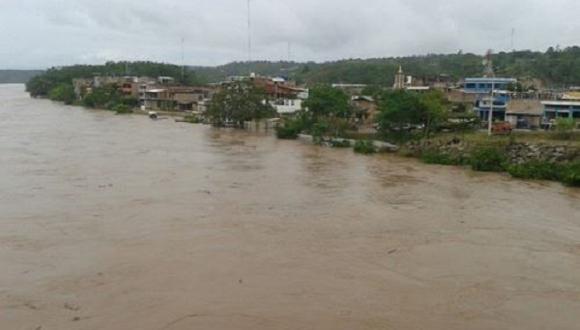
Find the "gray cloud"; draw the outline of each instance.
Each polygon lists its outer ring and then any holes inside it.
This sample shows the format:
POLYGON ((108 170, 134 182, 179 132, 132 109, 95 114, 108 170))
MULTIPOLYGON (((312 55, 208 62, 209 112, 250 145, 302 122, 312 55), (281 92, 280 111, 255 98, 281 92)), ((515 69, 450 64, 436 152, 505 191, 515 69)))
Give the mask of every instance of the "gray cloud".
MULTIPOLYGON (((398 56, 415 54, 456 52, 460 50, 481 53, 487 49, 506 50, 510 48, 512 27, 516 29, 516 48, 545 50, 548 46, 580 44, 580 22, 576 17, 580 9, 578 0, 490 0, 486 2, 465 0, 298 0, 290 1, 268 0, 252 0, 253 32, 253 59, 279 60, 288 58, 288 45, 291 44, 291 58, 298 61, 313 60, 318 61, 344 58, 398 56)), ((31 0, 0 0, 0 23, 3 31, 0 35, 0 68, 39 68, 76 63, 101 63, 108 60, 153 60, 179 63, 181 59, 181 38, 185 40, 186 63, 194 65, 214 65, 247 58, 246 0, 31 0)))

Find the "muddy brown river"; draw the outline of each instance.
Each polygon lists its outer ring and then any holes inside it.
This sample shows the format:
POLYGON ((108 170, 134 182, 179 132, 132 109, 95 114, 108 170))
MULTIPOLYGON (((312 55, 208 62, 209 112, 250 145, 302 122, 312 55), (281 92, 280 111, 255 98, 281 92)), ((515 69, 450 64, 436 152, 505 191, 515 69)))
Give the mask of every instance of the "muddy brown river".
POLYGON ((444 329, 567 329, 580 329, 580 191, 554 183, 517 181, 502 175, 475 173, 465 169, 424 165, 414 160, 388 155, 369 157, 356 155, 351 151, 318 147, 295 141, 280 141, 268 134, 213 129, 165 120, 153 121, 144 116, 118 116, 105 111, 93 111, 29 98, 21 85, 0 85, 0 330, 105 329, 109 330, 270 329, 444 329))

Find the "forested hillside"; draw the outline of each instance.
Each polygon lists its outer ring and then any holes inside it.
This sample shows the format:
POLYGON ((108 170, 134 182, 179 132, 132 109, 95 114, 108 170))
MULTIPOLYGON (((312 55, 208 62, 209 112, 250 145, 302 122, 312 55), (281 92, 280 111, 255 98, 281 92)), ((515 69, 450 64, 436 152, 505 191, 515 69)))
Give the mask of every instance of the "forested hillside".
MULTIPOLYGON (((109 62, 103 65, 80 65, 51 69, 31 80, 28 84, 28 89, 33 95, 44 96, 59 84, 71 84, 73 78, 88 78, 97 75, 107 75, 120 76, 124 75, 145 76, 171 76, 184 85, 202 84, 221 81, 229 76, 244 75, 251 73, 273 76, 281 76, 294 79, 301 83, 311 84, 322 83, 359 83, 391 86, 399 65, 403 66, 406 74, 421 78, 432 79, 441 75, 446 75, 455 80, 471 76, 479 76, 483 74, 482 56, 473 54, 459 54, 413 56, 397 58, 353 59, 322 63, 268 62, 264 61, 254 62, 237 62, 215 67, 188 67, 182 76, 182 68, 176 65, 150 62, 109 62)), ((580 47, 575 46, 560 50, 551 48, 545 52, 519 51, 495 54, 493 58, 495 71, 498 76, 509 76, 529 80, 535 79, 550 87, 560 87, 580 85, 580 47)))

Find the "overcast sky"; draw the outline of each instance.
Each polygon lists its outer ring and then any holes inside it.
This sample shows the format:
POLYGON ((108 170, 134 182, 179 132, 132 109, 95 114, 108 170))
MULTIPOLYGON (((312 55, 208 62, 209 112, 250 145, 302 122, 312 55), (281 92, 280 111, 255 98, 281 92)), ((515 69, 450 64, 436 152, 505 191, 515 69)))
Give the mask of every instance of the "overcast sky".
MULTIPOLYGON (((498 51, 510 49, 512 29, 515 29, 515 48, 541 50, 557 45, 566 46, 580 44, 580 0, 331 0, 252 0, 252 18, 253 59, 315 61, 350 58, 384 57, 431 53, 454 53, 458 51, 483 53, 490 48, 498 51)), ((39 68, 80 63, 102 63, 109 60, 148 60, 181 63, 181 40, 184 39, 185 63, 192 65, 216 65, 248 58, 247 0, 0 0, 0 68, 39 68)))

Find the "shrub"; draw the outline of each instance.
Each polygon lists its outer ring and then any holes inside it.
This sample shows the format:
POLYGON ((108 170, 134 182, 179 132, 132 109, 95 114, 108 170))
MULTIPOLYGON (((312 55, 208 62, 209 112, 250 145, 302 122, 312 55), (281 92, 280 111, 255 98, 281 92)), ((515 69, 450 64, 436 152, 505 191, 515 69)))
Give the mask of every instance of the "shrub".
POLYGON ((500 172, 504 170, 505 155, 503 151, 497 148, 489 147, 484 147, 484 148, 476 150, 472 153, 470 162, 473 170, 477 171, 490 172, 500 172))
POLYGON ((580 162, 578 162, 567 165, 562 172, 561 179, 561 181, 565 184, 569 186, 578 187, 580 187, 580 162))
POLYGON ((303 131, 306 125, 304 119, 299 117, 295 119, 290 119, 285 122, 284 126, 278 126, 276 129, 276 134, 279 139, 297 139, 299 134, 303 131))
POLYGON ((74 91, 74 87, 72 85, 63 83, 56 86, 55 88, 51 89, 48 96, 50 100, 56 101, 63 102, 68 105, 72 104, 76 101, 76 96, 74 91))
POLYGON ((558 118, 556 122, 556 131, 553 136, 557 139, 568 140, 572 139, 573 135, 573 131, 576 125, 575 119, 571 118, 558 118))
POLYGON ((349 140, 343 139, 332 139, 330 142, 331 146, 334 148, 349 148, 351 147, 351 143, 349 140))
POLYGON ((551 164, 551 163, 535 161, 535 162, 524 163, 524 164, 511 165, 507 167, 508 173, 514 177, 523 179, 544 180, 549 180, 558 181, 561 179, 564 169, 563 165, 551 164))
POLYGON ((435 151, 426 151, 421 154, 421 160, 428 164, 451 165, 465 165, 469 160, 460 156, 452 155, 447 153, 443 153, 435 151))
POLYGON ((197 116, 193 115, 189 115, 184 117, 183 122, 194 124, 198 124, 202 122, 200 118, 197 116))
POLYGON ((374 141, 364 140, 355 141, 354 150, 356 153, 365 154, 372 154, 377 152, 377 150, 373 142, 374 141))
POLYGON ((118 104, 114 106, 113 106, 112 110, 116 112, 116 114, 129 114, 133 112, 131 108, 128 106, 124 104, 118 104))

